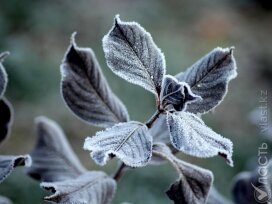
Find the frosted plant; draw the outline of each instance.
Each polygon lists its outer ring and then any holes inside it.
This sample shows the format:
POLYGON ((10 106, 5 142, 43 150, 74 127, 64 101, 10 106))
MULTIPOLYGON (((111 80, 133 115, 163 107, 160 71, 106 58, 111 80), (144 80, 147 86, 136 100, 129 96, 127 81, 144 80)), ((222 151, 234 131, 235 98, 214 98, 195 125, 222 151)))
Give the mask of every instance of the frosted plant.
MULTIPOLYGON (((141 167, 167 159, 177 171, 179 178, 170 188, 167 192, 168 197, 176 203, 207 203, 213 180, 212 172, 180 160, 173 154, 179 151, 193 156, 206 158, 219 155, 226 159, 229 165, 233 166, 232 155, 232 142, 228 139, 223 137, 204 124, 200 116, 212 110, 223 100, 227 92, 229 81, 237 76, 236 65, 233 55, 233 48, 216 48, 198 61, 185 71, 174 76, 166 75, 166 65, 164 55, 154 42, 150 34, 136 22, 124 22, 116 15, 113 27, 103 39, 103 47, 108 66, 114 73, 131 83, 141 86, 155 95, 157 111, 146 123, 129 120, 128 113, 124 105, 111 90, 103 74, 93 51, 89 48, 81 48, 76 45, 75 34, 72 35, 71 43, 65 55, 61 68, 62 79, 61 84, 61 91, 65 102, 76 116, 90 124, 107 129, 98 132, 95 136, 87 137, 84 144, 84 149, 91 151, 90 155, 97 164, 105 165, 108 160, 116 156, 123 162, 112 177, 118 182, 126 167, 141 167)), ((65 184, 54 184, 54 188, 58 195, 65 184)), ((215 203, 218 196, 213 189, 211 196, 215 203)), ((76 200, 67 198, 65 202, 72 203, 76 200)), ((55 199, 56 203, 64 203, 63 199, 55 199)), ((78 180, 88 181, 80 176, 78 180)), ((65 188, 64 190, 68 195, 70 190, 65 188)), ((44 184, 45 189, 50 185, 44 184)), ((101 176, 94 173, 93 176, 101 176)))
MULTIPOLYGON (((4 95, 8 80, 6 72, 2 64, 3 60, 10 54, 7 52, 2 52, 4 53, 0 53, 0 145, 2 145, 2 142, 7 139, 8 135, 9 134, 12 122, 12 118, 13 112, 12 107, 8 100, 2 95, 4 95)), ((29 155, 0 155, 0 183, 1 183, 11 174, 14 169, 15 168, 21 166, 30 166, 31 164, 31 159, 29 155)), ((7 198, 0 196, 0 203, 4 203, 11 204, 11 201, 7 198)))

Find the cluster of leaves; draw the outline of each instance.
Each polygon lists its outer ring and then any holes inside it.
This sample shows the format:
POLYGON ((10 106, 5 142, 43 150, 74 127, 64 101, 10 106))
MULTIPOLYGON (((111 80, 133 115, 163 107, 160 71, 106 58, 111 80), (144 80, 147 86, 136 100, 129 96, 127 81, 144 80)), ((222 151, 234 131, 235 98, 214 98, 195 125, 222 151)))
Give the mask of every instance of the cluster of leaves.
MULTIPOLYGON (((163 53, 155 44, 150 34, 136 22, 124 22, 116 15, 113 27, 103 39, 103 47, 108 66, 116 74, 131 83, 141 86, 155 95, 157 111, 146 123, 130 120, 125 106, 117 96, 113 93, 104 76, 93 51, 89 48, 79 48, 75 42, 75 34, 72 35, 71 43, 65 55, 61 68, 61 91, 65 102, 75 115, 89 124, 106 129, 91 137, 87 137, 84 144, 84 149, 90 151, 91 158, 99 165, 105 165, 108 160, 116 156, 122 163, 116 173, 111 177, 100 171, 89 171, 82 165, 70 146, 61 128, 53 121, 44 117, 39 117, 35 119, 38 138, 35 148, 31 153, 32 161, 32 166, 27 169, 28 174, 35 179, 42 181, 41 186, 45 189, 52 191, 52 195, 45 197, 45 200, 55 203, 84 203, 105 204, 110 202, 116 190, 116 184, 126 167, 141 167, 167 160, 176 170, 179 177, 176 182, 172 184, 167 192, 168 197, 176 203, 218 203, 220 199, 213 187, 213 175, 211 171, 201 168, 178 159, 174 154, 179 151, 189 155, 205 158, 219 155, 226 159, 227 163, 232 167, 232 142, 228 139, 223 137, 204 124, 201 115, 213 110, 223 99, 227 92, 228 82, 236 76, 236 65, 233 55, 233 48, 216 48, 198 61, 185 71, 174 76, 166 75, 166 65, 163 53)), ((1 81, 6 81, 4 72, 0 77, 1 81)), ((0 89, 5 89, 5 84, 0 89)))
MULTIPOLYGON (((53 191, 54 195, 45 197, 46 200, 54 203, 97 203, 98 204, 108 203, 112 198, 115 191, 116 183, 114 180, 101 171, 87 171, 83 166, 71 148, 62 130, 55 122, 45 117, 38 117, 35 120, 37 135, 38 136, 36 145, 30 155, 19 155, 19 156, 7 155, 7 156, 0 155, 0 183, 9 176, 14 168, 18 166, 27 166, 27 172, 33 178, 42 181, 41 186, 45 189, 53 191)), ((8 80, 7 75, 1 63, 0 63, 0 88, 1 88, 0 113, 1 113, 0 125, 0 142, 3 142, 7 137, 12 123, 13 109, 7 99, 3 97, 8 80)), ((11 204, 12 202, 7 198, 0 196, 0 203, 11 204)), ((0 62, 2 62, 8 54, 7 52, 0 54, 0 62)))
POLYGON ((124 22, 116 15, 113 27, 103 39, 103 47, 108 66, 116 74, 131 83, 136 84, 155 94, 157 108, 156 112, 146 124, 136 121, 130 121, 127 111, 124 105, 111 90, 103 75, 97 59, 91 49, 78 47, 75 42, 75 34, 72 35, 71 44, 68 49, 61 67, 62 81, 61 88, 64 100, 73 113, 81 119, 90 124, 107 129, 99 132, 94 136, 86 138, 83 149, 89 150, 94 161, 100 165, 105 165, 107 161, 115 156, 123 162, 114 178, 118 181, 120 173, 125 166, 132 167, 142 167, 153 163, 158 157, 169 161, 176 169, 180 178, 172 185, 167 193, 170 199, 177 203, 205 203, 213 180, 212 172, 187 163, 176 158, 170 149, 171 145, 177 150, 193 156, 202 157, 209 157, 217 155, 223 156, 232 167, 232 145, 231 141, 221 136, 205 125, 199 116, 215 108, 223 99, 227 91, 228 82, 236 76, 236 65, 233 56, 233 48, 216 48, 197 62, 183 73, 177 74, 176 76, 166 75, 166 66, 164 56, 160 50, 155 44, 150 34, 143 29, 137 22, 124 22))

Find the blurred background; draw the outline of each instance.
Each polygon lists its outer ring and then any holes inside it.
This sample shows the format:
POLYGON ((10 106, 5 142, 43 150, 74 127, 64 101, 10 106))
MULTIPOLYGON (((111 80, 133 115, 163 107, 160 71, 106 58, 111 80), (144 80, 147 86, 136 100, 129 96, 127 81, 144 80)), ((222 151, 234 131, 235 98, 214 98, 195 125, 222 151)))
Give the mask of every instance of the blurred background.
MULTIPOLYGON (((223 103, 212 113, 205 115, 204 121, 219 133, 231 139, 234 144, 234 168, 229 167, 222 158, 217 157, 206 159, 199 159, 179 154, 180 158, 214 171, 215 185, 224 196, 231 198, 231 180, 239 171, 254 169, 257 163, 258 148, 264 141, 270 145, 268 140, 262 137, 259 129, 250 123, 248 117, 249 113, 260 105, 261 90, 267 90, 271 101, 272 89, 272 11, 271 2, 263 0, 210 0, 206 1, 188 0, 139 0, 135 1, 115 0, 110 1, 102 0, 98 1, 84 0, 77 1, 43 0, 0 0, 0 52, 10 50, 11 54, 4 63, 9 77, 9 82, 6 95, 13 105, 15 110, 14 123, 10 137, 0 148, 0 154, 22 154, 29 153, 35 145, 36 135, 33 120, 36 116, 44 115, 57 121, 63 128, 73 148, 85 166, 89 169, 101 169, 111 174, 117 166, 117 160, 112 160, 106 167, 98 167, 91 160, 88 152, 82 149, 83 143, 86 136, 94 135, 98 128, 92 127, 77 119, 65 105, 60 94, 60 76, 59 65, 68 46, 71 34, 77 30, 76 42, 82 47, 90 47, 94 50, 112 89, 121 99, 127 107, 132 120, 145 121, 151 116, 155 109, 155 101, 153 95, 140 87, 129 84, 112 73, 106 65, 102 48, 102 37, 108 32, 112 25, 114 16, 120 14, 121 19, 127 21, 137 21, 152 34, 154 40, 165 54, 168 74, 175 74, 184 70, 205 54, 218 46, 224 47, 235 46, 235 53, 239 76, 230 83, 229 91, 223 103)), ((170 203, 164 192, 176 178, 176 172, 167 164, 160 167, 152 166, 137 169, 127 172, 118 185, 118 189, 113 203, 119 203, 123 201, 134 203, 170 203)), ((14 171, 11 176, 0 185, 0 194, 9 197, 15 204, 36 203, 43 203, 42 197, 48 193, 39 188, 39 183, 25 175, 23 169, 18 168, 14 171)))

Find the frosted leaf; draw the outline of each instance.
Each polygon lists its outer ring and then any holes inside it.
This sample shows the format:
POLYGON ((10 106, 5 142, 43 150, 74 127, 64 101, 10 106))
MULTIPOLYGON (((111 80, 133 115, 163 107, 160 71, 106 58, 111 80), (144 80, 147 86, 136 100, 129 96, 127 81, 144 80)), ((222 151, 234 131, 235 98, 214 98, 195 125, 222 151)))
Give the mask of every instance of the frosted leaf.
POLYGON ((103 172, 98 171, 90 171, 92 172, 87 172, 76 178, 68 180, 56 182, 45 182, 41 183, 41 187, 47 190, 49 190, 54 194, 43 198, 47 201, 52 203, 65 204, 105 204, 109 203, 112 199, 116 189, 116 183, 113 179, 108 176, 103 172))
POLYGON ((207 170, 180 160, 173 155, 170 150, 165 144, 161 143, 154 144, 153 155, 158 155, 170 161, 170 163, 174 166, 177 171, 179 175, 179 179, 169 187, 171 188, 166 192, 169 198, 174 201, 175 204, 181 204, 179 203, 190 204, 198 204, 206 203, 207 198, 211 187, 213 182, 213 175, 211 171, 207 170))
POLYGON ((120 123, 114 126, 103 131, 97 132, 96 136, 86 138, 84 145, 84 149, 91 151, 91 156, 97 164, 101 165, 105 165, 110 156, 115 155, 121 160, 128 166, 134 167, 138 167, 145 166, 149 161, 151 157, 152 143, 152 137, 148 131, 147 127, 143 124, 135 121, 124 123, 120 123))
POLYGON ((207 204, 232 204, 232 202, 228 200, 215 189, 215 187, 212 187, 209 193, 208 200, 207 199, 207 204))
POLYGON ((186 111, 194 113, 205 113, 214 108, 222 101, 227 92, 228 84, 231 79, 235 78, 237 74, 236 69, 236 64, 235 60, 233 56, 233 48, 216 48, 202 58, 189 68, 183 73, 176 75, 176 77, 179 81, 183 81, 189 84, 193 93, 197 95, 202 97, 203 100, 199 100, 195 102, 188 105, 186 111))
POLYGON ((11 155, 5 156, 1 155, 0 158, 0 183, 8 177, 14 169, 15 168, 19 166, 25 166, 29 167, 31 164, 31 159, 29 155, 23 155, 15 156, 11 155))
POLYGON ((4 60, 9 54, 9 52, 2 52, 4 53, 0 53, 0 97, 1 99, 5 91, 8 79, 7 80, 7 75, 5 70, 2 64, 2 63, 4 60))
POLYGON ((66 138, 61 128, 53 121, 45 117, 39 117, 35 119, 38 138, 34 149, 31 153, 32 161, 33 159, 32 166, 26 171, 30 176, 36 179, 48 182, 55 181, 60 181, 77 177, 86 171, 73 151, 66 138))
POLYGON ((161 87, 163 77, 165 73, 165 61, 163 53, 160 50, 155 44, 150 34, 136 22, 125 22, 121 21, 118 15, 115 18, 113 27, 107 35, 103 39, 103 47, 108 65, 113 72, 126 80, 131 83, 139 85, 155 94, 155 95, 159 95, 161 87))
POLYGON ((78 117, 91 124, 101 127, 109 127, 119 122, 127 122, 129 117, 125 107, 121 101, 116 96, 111 90, 100 68, 100 66, 92 50, 88 48, 78 48, 74 40, 75 33, 72 36, 71 43, 65 56, 61 66, 62 82, 61 84, 63 97, 66 103, 69 107, 78 117))
POLYGON ((163 81, 162 87, 160 95, 160 102, 163 109, 173 109, 177 111, 181 111, 185 109, 187 104, 197 100, 199 100, 202 98, 198 96, 194 94, 193 94, 188 84, 184 82, 180 82, 175 78, 169 75, 165 75, 163 81))
POLYGON ((13 109, 11 105, 7 99, 4 98, 0 100, 0 144, 8 137, 11 125, 12 125, 13 117, 13 109))
POLYGON ((0 196, 0 204, 12 204, 12 201, 6 197, 2 196, 0 196))
POLYGON ((176 149, 193 156, 204 158, 210 157, 218 155, 223 156, 227 161, 230 166, 233 166, 232 155, 232 150, 233 146, 231 141, 214 132, 211 128, 207 127, 201 119, 195 115, 190 113, 184 112, 180 112, 178 113, 167 113, 167 124, 169 129, 170 135, 170 139, 173 145, 176 149))

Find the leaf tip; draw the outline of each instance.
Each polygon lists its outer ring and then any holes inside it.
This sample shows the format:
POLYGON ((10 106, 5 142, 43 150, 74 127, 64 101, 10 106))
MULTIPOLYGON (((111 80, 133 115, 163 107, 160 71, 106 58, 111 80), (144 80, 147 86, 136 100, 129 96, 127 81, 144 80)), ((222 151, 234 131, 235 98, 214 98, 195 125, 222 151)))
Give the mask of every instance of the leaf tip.
POLYGON ((30 156, 31 155, 21 155, 17 157, 17 159, 16 157, 14 161, 13 168, 14 168, 18 166, 22 166, 29 167, 32 165, 32 160, 30 156))
POLYGON ((120 18, 120 14, 116 14, 114 20, 114 25, 116 25, 120 23, 121 22, 120 18))
POLYGON ((10 54, 10 52, 9 51, 5 51, 5 52, 0 53, 0 63, 2 63, 10 54))
POLYGON ((34 123, 37 125, 41 123, 43 123, 49 120, 48 119, 48 118, 44 116, 38 116, 34 119, 34 123))
POLYGON ((233 54, 234 49, 235 51, 235 46, 231 46, 229 49, 231 54, 233 54))
POLYGON ((96 163, 97 164, 101 166, 107 165, 106 164, 109 159, 109 154, 105 154, 105 152, 103 151, 92 151, 90 154, 90 155, 96 163))
POLYGON ((89 150, 88 146, 88 142, 91 138, 92 137, 87 137, 84 142, 83 147, 84 150, 89 150))
POLYGON ((32 164, 32 159, 30 155, 26 155, 25 158, 25 165, 26 167, 30 167, 32 164))
POLYGON ((230 167, 234 167, 234 164, 232 158, 232 154, 228 154, 221 152, 219 152, 218 155, 224 157, 222 158, 226 159, 227 163, 230 167))
POLYGON ((49 128, 51 126, 55 125, 55 122, 45 116, 39 116, 34 119, 34 123, 39 131, 41 129, 45 130, 49 128))
POLYGON ((72 46, 76 47, 75 36, 76 38, 77 32, 76 31, 71 34, 70 42, 71 46, 72 46))

